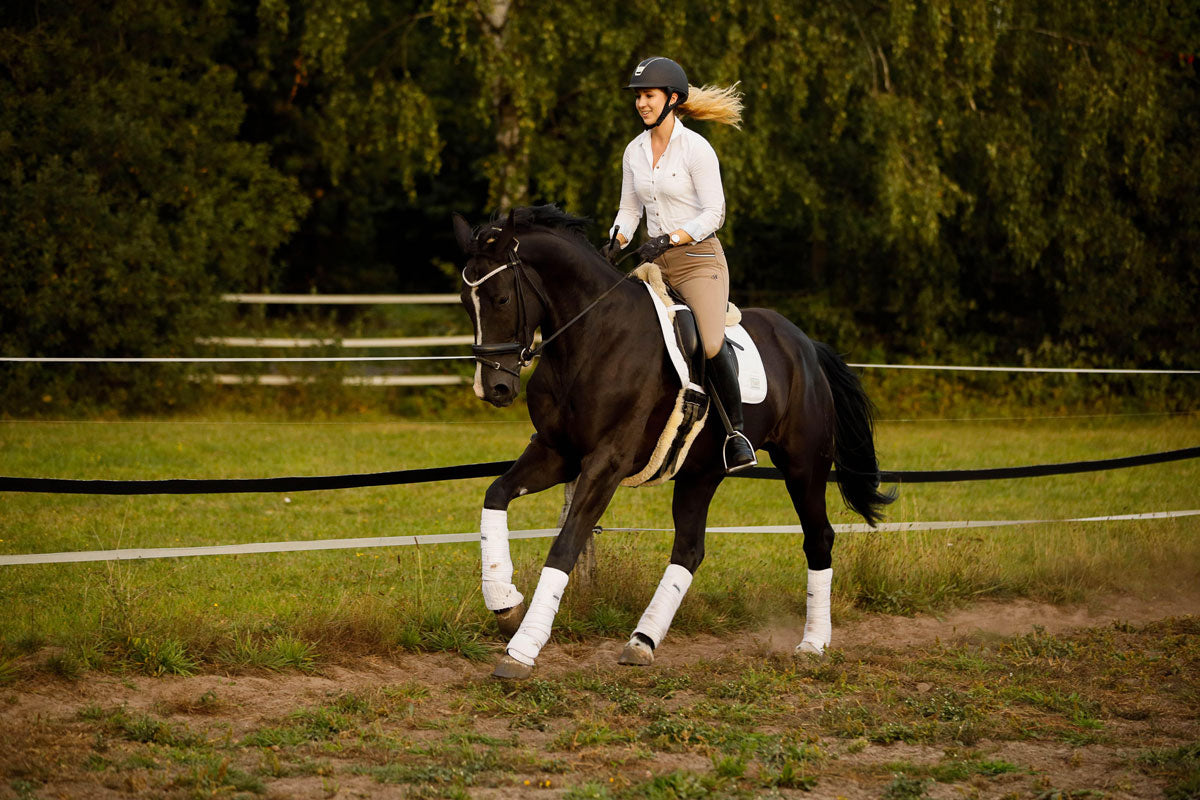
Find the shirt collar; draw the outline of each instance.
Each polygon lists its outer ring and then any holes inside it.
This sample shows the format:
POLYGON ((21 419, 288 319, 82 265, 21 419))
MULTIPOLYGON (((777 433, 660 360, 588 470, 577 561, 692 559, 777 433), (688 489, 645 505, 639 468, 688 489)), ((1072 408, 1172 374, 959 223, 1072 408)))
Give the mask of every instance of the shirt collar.
MULTIPOLYGON (((668 146, 683 134, 685 127, 679 117, 675 116, 675 124, 668 142, 668 146)), ((652 130, 646 130, 640 136, 640 143, 642 148, 648 153, 650 152, 652 130)))

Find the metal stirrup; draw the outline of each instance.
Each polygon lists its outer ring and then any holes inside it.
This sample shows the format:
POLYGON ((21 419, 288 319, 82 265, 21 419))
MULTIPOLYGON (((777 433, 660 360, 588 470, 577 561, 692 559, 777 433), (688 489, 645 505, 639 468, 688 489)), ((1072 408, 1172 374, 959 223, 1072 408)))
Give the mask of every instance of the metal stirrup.
POLYGON ((722 454, 723 464, 726 474, 733 474, 752 467, 757 466, 758 462, 753 445, 748 438, 743 432, 736 430, 728 434, 722 449, 722 454), (751 452, 751 462, 737 466, 731 470, 728 463, 727 454, 727 448, 730 441, 739 438, 745 441, 751 452))

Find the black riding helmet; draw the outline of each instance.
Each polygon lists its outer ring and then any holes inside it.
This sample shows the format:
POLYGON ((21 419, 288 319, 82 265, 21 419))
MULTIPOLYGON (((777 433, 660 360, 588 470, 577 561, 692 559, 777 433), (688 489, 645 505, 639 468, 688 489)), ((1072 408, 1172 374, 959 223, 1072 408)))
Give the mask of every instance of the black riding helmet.
POLYGON ((659 126, 673 109, 687 100, 688 94, 688 79, 682 67, 672 59, 664 57, 651 57, 640 62, 634 70, 626 89, 646 89, 655 88, 662 89, 666 94, 668 100, 654 125, 643 125, 648 130, 659 126), (678 94, 678 100, 673 104, 669 103, 671 93, 678 94))

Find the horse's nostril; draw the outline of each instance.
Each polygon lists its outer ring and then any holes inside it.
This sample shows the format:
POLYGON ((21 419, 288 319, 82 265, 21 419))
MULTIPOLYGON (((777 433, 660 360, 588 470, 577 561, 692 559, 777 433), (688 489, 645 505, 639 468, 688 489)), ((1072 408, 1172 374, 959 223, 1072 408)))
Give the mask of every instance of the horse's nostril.
POLYGON ((504 384, 499 384, 493 387, 493 392, 498 395, 502 396, 507 395, 510 391, 509 387, 504 384))

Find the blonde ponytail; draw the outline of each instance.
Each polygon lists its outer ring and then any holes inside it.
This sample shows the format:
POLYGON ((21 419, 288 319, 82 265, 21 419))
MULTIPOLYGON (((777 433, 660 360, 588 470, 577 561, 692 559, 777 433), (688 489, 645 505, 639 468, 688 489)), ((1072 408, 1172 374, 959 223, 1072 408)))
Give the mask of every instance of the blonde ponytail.
POLYGON ((719 122, 740 129, 743 109, 742 96, 738 82, 730 86, 722 87, 709 85, 699 88, 689 85, 687 102, 676 107, 676 113, 698 120, 719 122))

